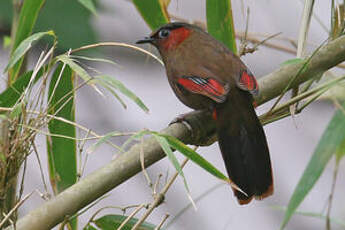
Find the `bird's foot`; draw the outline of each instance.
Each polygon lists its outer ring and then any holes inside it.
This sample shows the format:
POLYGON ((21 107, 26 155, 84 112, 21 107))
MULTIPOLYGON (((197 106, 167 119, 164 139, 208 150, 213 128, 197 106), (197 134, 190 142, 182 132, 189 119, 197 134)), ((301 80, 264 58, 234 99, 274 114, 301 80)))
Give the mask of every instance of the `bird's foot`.
POLYGON ((193 114, 196 114, 200 111, 192 111, 192 112, 181 114, 174 118, 169 124, 169 126, 175 123, 183 123, 188 129, 188 130, 192 132, 192 128, 191 125, 189 125, 188 121, 190 116, 193 116, 193 114))
POLYGON ((191 134, 192 144, 202 146, 207 146, 215 142, 217 139, 214 121, 212 118, 212 113, 207 110, 197 110, 185 114, 181 114, 168 124, 171 125, 177 123, 182 123, 187 127, 191 134))

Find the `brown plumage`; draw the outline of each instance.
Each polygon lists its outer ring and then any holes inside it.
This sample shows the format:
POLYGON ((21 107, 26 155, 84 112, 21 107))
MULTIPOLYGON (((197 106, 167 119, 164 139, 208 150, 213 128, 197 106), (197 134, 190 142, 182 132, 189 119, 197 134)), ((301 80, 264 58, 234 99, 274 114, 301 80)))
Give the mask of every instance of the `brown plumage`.
POLYGON ((199 28, 189 24, 176 22, 165 25, 143 40, 136 43, 150 43, 157 47, 164 61, 168 78, 170 85, 177 96, 184 104, 196 110, 212 110, 215 118, 219 144, 228 174, 231 180, 245 192, 248 196, 238 191, 234 191, 240 204, 248 204, 253 198, 262 199, 273 193, 273 182, 269 152, 265 135, 262 127, 253 107, 253 95, 258 94, 258 87, 254 76, 237 56, 230 51, 227 47, 199 28))

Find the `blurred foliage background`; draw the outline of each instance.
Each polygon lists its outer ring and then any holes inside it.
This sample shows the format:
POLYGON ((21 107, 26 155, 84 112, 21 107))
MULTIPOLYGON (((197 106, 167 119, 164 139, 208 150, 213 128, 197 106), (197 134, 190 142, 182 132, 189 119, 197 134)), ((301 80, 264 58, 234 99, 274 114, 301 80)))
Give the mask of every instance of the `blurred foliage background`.
MULTIPOLYGON (((65 51, 70 48, 76 48, 88 44, 95 43, 97 40, 97 34, 92 25, 92 21, 93 13, 82 5, 79 1, 73 0, 72 1, 66 0, 47 0, 41 10, 33 31, 33 33, 43 31, 52 30, 56 33, 59 42, 58 47, 61 52, 65 51)), ((2 0, 0 3, 0 33, 9 35, 10 28, 11 28, 13 12, 12 4, 13 0, 2 0)), ((100 8, 96 9, 101 12, 100 8)))

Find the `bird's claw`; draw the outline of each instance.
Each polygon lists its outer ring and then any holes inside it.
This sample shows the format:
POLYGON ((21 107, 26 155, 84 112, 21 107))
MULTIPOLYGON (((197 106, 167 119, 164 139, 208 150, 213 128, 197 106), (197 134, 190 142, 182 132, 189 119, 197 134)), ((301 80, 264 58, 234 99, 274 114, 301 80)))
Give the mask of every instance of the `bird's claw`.
POLYGON ((187 127, 191 134, 193 140, 193 137, 195 137, 195 135, 193 135, 193 130, 192 125, 188 123, 188 116, 190 116, 196 112, 194 110, 193 112, 182 114, 179 115, 175 118, 169 123, 169 126, 175 123, 181 123, 185 125, 187 127))
POLYGON ((198 145, 201 146, 207 146, 211 144, 216 141, 215 129, 214 128, 212 133, 206 133, 206 130, 211 130, 206 128, 206 125, 212 125, 209 121, 213 119, 210 119, 210 115, 211 116, 209 111, 193 111, 188 113, 180 115, 170 122, 169 125, 171 125, 175 123, 181 123, 185 125, 190 132, 191 136, 192 144, 198 145))

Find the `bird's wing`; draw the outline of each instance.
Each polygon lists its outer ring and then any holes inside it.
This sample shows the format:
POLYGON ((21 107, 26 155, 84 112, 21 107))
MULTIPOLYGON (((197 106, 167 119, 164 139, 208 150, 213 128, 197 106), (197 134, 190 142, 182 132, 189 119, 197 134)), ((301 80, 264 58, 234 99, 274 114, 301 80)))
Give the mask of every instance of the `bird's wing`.
POLYGON ((239 75, 239 77, 236 82, 237 83, 237 87, 243 90, 248 91, 253 95, 256 96, 258 95, 258 85, 256 80, 253 74, 248 70, 243 70, 239 75))
POLYGON ((210 77, 206 78, 203 78, 195 76, 185 76, 178 78, 177 83, 182 86, 188 91, 206 96, 219 103, 221 103, 225 101, 228 93, 229 91, 229 85, 220 82, 215 79, 210 77))

